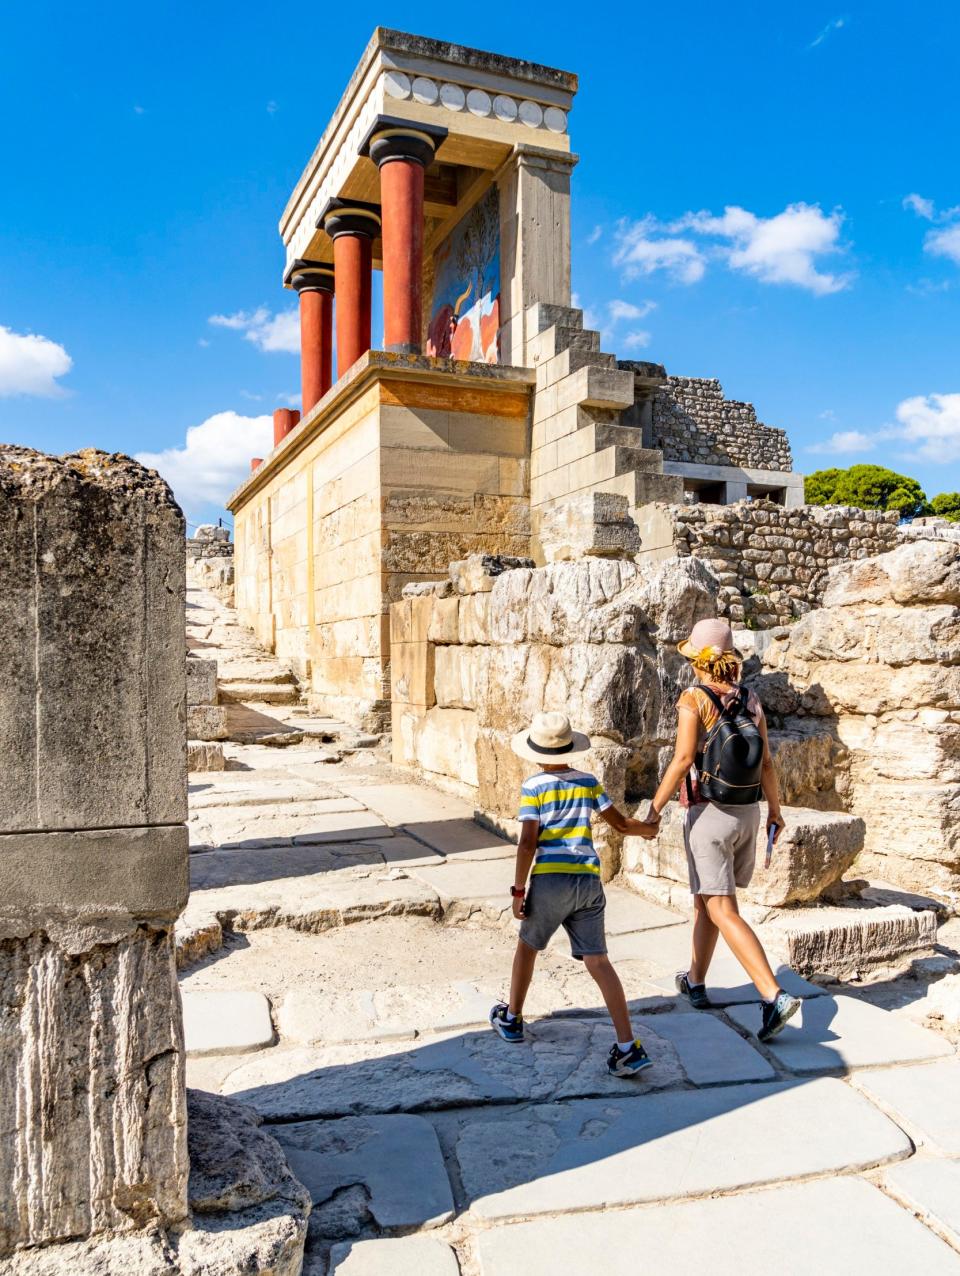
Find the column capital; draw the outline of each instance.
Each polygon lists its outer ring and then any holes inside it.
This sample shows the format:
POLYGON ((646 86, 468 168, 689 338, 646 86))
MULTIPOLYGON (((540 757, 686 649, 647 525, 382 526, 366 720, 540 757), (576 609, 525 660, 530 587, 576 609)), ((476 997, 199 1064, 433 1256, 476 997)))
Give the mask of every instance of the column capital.
POLYGON ((425 168, 433 161, 436 151, 448 134, 446 127, 406 120, 402 118, 380 115, 369 129, 359 149, 360 156, 369 156, 379 167, 393 160, 406 160, 418 163, 425 168))
POLYGON ((285 287, 290 287, 298 292, 313 291, 334 292, 334 269, 332 264, 306 259, 297 259, 286 269, 283 282, 285 287))
POLYGON ((372 240, 379 236, 381 225, 380 206, 375 204, 338 198, 329 199, 317 221, 317 227, 323 230, 333 239, 345 234, 360 235, 372 240))

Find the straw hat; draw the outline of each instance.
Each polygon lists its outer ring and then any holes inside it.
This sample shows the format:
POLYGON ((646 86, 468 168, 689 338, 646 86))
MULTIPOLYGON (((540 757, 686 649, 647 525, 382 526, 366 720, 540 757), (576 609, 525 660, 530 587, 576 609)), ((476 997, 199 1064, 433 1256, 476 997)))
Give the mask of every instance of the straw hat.
POLYGON ((732 629, 728 623, 718 618, 700 620, 693 628, 688 639, 678 644, 678 651, 686 658, 693 661, 704 661, 708 659, 716 659, 725 652, 732 652, 740 661, 744 658, 735 646, 732 629))
POLYGON ((523 759, 542 764, 556 764, 570 762, 583 756, 592 747, 590 738, 585 734, 572 730, 567 716, 559 712, 545 712, 537 715, 528 729, 522 731, 513 736, 511 746, 514 752, 523 759))

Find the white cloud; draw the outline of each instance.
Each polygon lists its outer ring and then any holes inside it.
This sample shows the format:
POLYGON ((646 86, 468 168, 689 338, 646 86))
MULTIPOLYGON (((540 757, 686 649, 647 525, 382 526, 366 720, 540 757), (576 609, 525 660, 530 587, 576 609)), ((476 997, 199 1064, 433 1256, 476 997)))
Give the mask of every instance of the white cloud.
POLYGON ((851 430, 847 431, 835 432, 828 440, 810 446, 807 450, 812 453, 841 454, 850 454, 866 452, 872 449, 876 443, 876 437, 861 431, 851 430))
POLYGON ((626 278, 631 279, 663 269, 677 282, 691 284, 700 280, 705 272, 705 260, 699 248, 691 239, 672 236, 657 239, 650 237, 664 229, 650 214, 636 222, 622 221, 618 224, 616 235, 618 245, 613 258, 614 264, 622 267, 626 278))
POLYGON ((266 110, 268 114, 273 115, 277 112, 279 108, 278 103, 274 100, 269 100, 266 106, 266 110))
POLYGON ((925 238, 923 250, 933 255, 944 256, 960 266, 960 220, 940 229, 929 231, 925 238))
POLYGON ((808 49, 812 49, 817 47, 823 43, 828 37, 836 31, 843 29, 846 24, 846 19, 841 16, 828 22, 813 41, 808 45, 808 49))
POLYGON ((615 299, 607 303, 611 322, 615 323, 624 320, 639 320, 644 318, 656 308, 656 303, 648 300, 639 305, 619 299, 615 299))
POLYGON ((73 362, 63 346, 41 335, 17 333, 0 324, 0 397, 27 395, 43 397, 56 397, 66 392, 55 380, 70 371, 73 362))
POLYGON ((646 330, 635 329, 629 332, 622 338, 621 344, 627 349, 636 349, 643 348, 649 345, 651 341, 651 333, 646 330))
POLYGON ((597 242, 601 237, 603 233, 603 229, 601 225, 596 225, 591 232, 587 239, 587 243, 591 245, 597 242))
POLYGON ((230 315, 213 315, 207 320, 211 325, 243 332, 244 337, 265 352, 300 353, 300 334, 298 313, 294 310, 273 313, 264 306, 250 312, 240 311, 230 315))
POLYGON ((933 201, 916 193, 912 193, 903 198, 902 205, 905 209, 910 209, 919 216, 927 220, 933 220, 935 215, 935 206, 933 201))
POLYGON ((916 456, 945 463, 960 459, 960 393, 913 396, 901 401, 895 412, 900 425, 899 436, 916 447, 916 456))
POLYGON ((194 511, 208 505, 223 506, 230 494, 250 472, 250 459, 256 456, 266 456, 273 446, 272 419, 270 415, 247 417, 232 411, 224 411, 211 416, 201 423, 187 429, 183 447, 171 447, 159 452, 140 452, 134 458, 149 468, 156 469, 171 486, 178 501, 185 510, 194 511))
POLYGON ((731 269, 742 271, 766 283, 795 285, 819 295, 837 292, 849 286, 851 276, 834 274, 817 269, 817 258, 841 251, 839 239, 843 215, 838 209, 826 215, 819 206, 798 202, 769 218, 762 218, 738 206, 727 206, 721 218, 705 213, 688 214, 676 224, 677 229, 691 229, 703 235, 728 240, 721 253, 731 269))

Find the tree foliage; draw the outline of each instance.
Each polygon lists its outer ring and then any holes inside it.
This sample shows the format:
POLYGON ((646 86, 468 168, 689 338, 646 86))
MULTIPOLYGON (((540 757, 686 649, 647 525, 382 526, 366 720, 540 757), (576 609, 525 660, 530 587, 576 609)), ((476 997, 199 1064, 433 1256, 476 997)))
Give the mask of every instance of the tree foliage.
POLYGON ((960 522, 960 492, 940 493, 932 498, 931 505, 933 513, 952 522, 960 522))
POLYGON ((847 505, 867 509, 895 510, 904 518, 911 518, 922 514, 929 508, 922 488, 917 480, 877 465, 860 464, 844 469, 832 468, 815 472, 805 479, 805 500, 811 505, 847 505))

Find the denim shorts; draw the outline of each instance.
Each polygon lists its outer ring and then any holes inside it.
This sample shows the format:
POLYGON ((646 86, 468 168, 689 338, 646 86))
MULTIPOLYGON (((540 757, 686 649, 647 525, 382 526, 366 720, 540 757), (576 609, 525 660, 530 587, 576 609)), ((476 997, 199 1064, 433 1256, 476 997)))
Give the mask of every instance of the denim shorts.
POLYGON ((605 909, 605 894, 599 875, 582 873, 551 873, 532 875, 526 899, 527 914, 522 921, 519 938, 528 946, 538 951, 543 951, 561 925, 569 937, 572 957, 581 960, 584 956, 603 955, 607 952, 604 921, 605 909))

